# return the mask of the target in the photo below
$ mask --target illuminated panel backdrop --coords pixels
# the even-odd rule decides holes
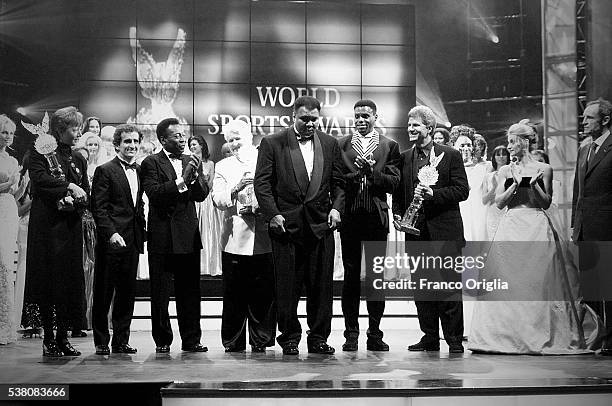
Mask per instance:
[[[372,98],[379,107],[379,126],[384,133],[397,140],[405,149],[408,145],[405,129],[406,113],[415,103],[416,80],[415,76],[414,9],[411,5],[371,4],[364,2],[294,2],[235,0],[196,1],[192,0],[90,0],[79,2],[80,38],[82,42],[80,109],[87,115],[98,115],[107,124],[135,122],[151,129],[160,119],[172,115],[191,125],[191,132],[205,135],[214,159],[219,159],[223,124],[237,117],[251,122],[256,139],[291,123],[291,106],[296,97],[305,94],[316,96],[323,104],[321,127],[335,137],[348,134],[352,125],[352,106],[359,98]]]

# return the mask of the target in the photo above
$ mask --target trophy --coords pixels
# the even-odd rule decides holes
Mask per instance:
[[[403,217],[400,221],[394,220],[394,225],[396,229],[406,233],[418,236],[420,235],[420,230],[414,226],[418,219],[419,212],[422,206],[423,197],[419,195],[415,195],[412,200]],[[432,186],[436,184],[439,174],[436,168],[443,157],[445,153],[435,156],[434,148],[432,148],[430,155],[430,163],[419,170],[418,174],[419,184],[427,186]]]
[[[255,197],[253,184],[249,184],[240,191],[237,196],[237,205],[238,213],[243,216],[246,215],[254,215],[255,213],[254,203]]]

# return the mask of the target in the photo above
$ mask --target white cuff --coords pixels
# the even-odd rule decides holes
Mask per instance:
[[[188,188],[185,183],[183,177],[179,177],[175,180],[179,193],[187,192]]]

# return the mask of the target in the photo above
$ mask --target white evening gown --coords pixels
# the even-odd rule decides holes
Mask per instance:
[[[520,187],[509,208],[502,216],[485,264],[489,277],[497,276],[508,282],[511,290],[497,292],[497,300],[480,300],[475,303],[468,347],[471,351],[516,354],[576,354],[590,352],[588,339],[598,335],[597,331],[584,332],[583,325],[590,324],[590,328],[596,328],[596,323],[587,323],[584,314],[585,308],[576,296],[579,290],[577,272],[545,211],[536,207],[511,207],[534,200],[530,188]],[[519,295],[530,300],[514,300]]]

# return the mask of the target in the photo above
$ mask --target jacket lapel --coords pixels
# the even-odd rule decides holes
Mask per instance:
[[[324,160],[321,142],[317,133],[315,131],[315,135],[313,136],[314,148],[314,162],[313,169],[310,182],[306,193],[305,202],[307,202],[314,198],[319,190],[322,182]]]
[[[122,165],[119,161],[119,157],[115,157],[112,161],[114,165],[113,170],[120,186],[123,191],[125,195],[127,200],[131,202],[131,207],[134,208],[136,203],[133,201],[131,191],[128,180]]]
[[[302,196],[305,196],[308,188],[309,182],[304,160],[293,128],[289,128],[287,132],[287,139],[293,168],[296,180]],[[316,150],[315,152],[315,161],[316,159]]]
[[[589,165],[585,175],[586,178],[592,171],[601,161],[612,147],[612,134],[609,134],[605,142],[601,146],[594,157],[593,162]],[[589,154],[584,154],[587,155]]]
[[[163,150],[158,153],[158,155],[161,169],[166,175],[169,179],[176,180],[177,178],[174,168],[171,163],[170,160],[164,151],[165,150]]]
[[[354,163],[357,153],[353,148],[352,143],[353,135],[351,134],[344,140],[346,141],[343,146],[343,159],[345,164],[349,170],[349,172],[357,172],[358,170]]]

